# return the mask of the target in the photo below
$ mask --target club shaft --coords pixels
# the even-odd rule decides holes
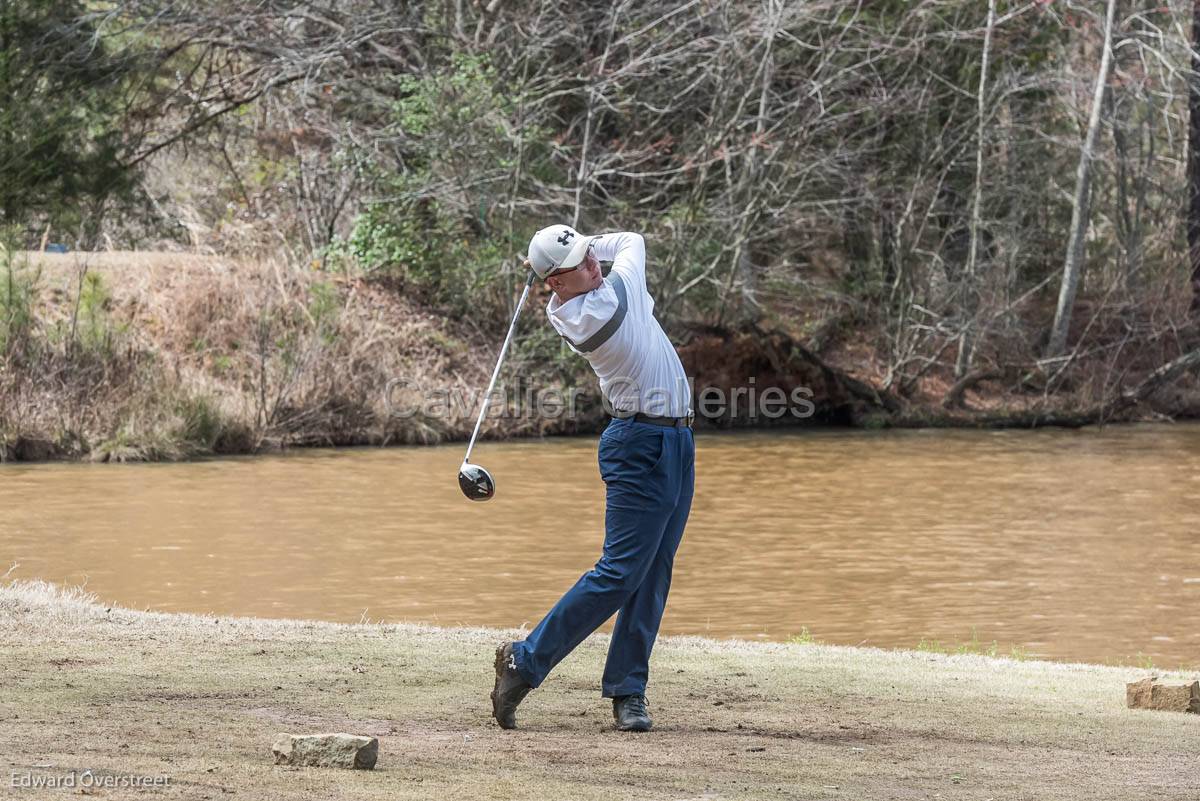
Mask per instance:
[[[518,318],[526,301],[535,277],[534,273],[530,271],[521,296],[519,300],[500,352],[487,389],[483,397],[479,414],[463,460],[464,464],[468,462],[478,434],[487,411],[493,389],[495,385],[505,356],[514,334]]]

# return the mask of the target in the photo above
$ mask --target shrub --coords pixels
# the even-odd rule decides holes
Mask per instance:
[[[25,356],[30,343],[35,311],[35,302],[40,275],[37,271],[30,268],[27,261],[18,259],[12,250],[0,243],[0,352],[6,361]]]

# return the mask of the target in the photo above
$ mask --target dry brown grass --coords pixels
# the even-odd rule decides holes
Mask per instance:
[[[30,272],[38,275],[35,337],[40,338],[37,358],[10,361],[0,422],[0,456],[27,453],[107,459],[180,458],[208,453],[249,452],[281,446],[433,442],[470,432],[471,415],[393,417],[387,406],[387,382],[403,376],[428,387],[477,386],[486,381],[490,353],[472,352],[461,343],[462,325],[432,316],[383,284],[319,272],[279,261],[247,262],[187,254],[114,252],[89,254],[22,254]],[[115,346],[108,352],[87,355],[63,342],[61,332],[78,328],[81,276],[98,276],[107,296],[102,315]]]
[[[166,798],[339,799],[453,798],[844,799],[940,798],[1010,800],[1193,799],[1200,795],[1200,778],[1194,770],[1200,716],[1130,711],[1124,707],[1124,683],[1144,674],[1131,669],[825,646],[668,638],[655,651],[650,697],[657,728],[644,737],[617,734],[597,685],[607,639],[593,636],[524,702],[518,731],[502,732],[489,720],[491,650],[511,632],[404,625],[345,625],[142,613],[99,605],[86,594],[39,583],[0,584],[0,669],[6,691],[0,695],[0,745],[10,774],[61,775],[90,769],[101,775],[170,776]],[[371,773],[275,767],[269,749],[275,733],[343,730],[381,737],[380,766]],[[105,791],[102,798],[145,797],[144,791]]]

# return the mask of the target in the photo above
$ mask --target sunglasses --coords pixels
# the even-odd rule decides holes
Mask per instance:
[[[546,278],[562,275],[579,270],[584,265],[584,261],[581,261],[580,264],[574,267],[570,268],[556,270],[546,275]],[[591,254],[594,246],[589,243],[585,256],[586,261],[586,254]]]

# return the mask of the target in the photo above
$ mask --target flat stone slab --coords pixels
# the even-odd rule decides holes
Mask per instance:
[[[343,733],[296,735],[283,733],[278,735],[272,747],[276,764],[370,770],[375,767],[378,755],[378,739],[374,737],[360,736]]]
[[[1163,711],[1186,712],[1200,714],[1200,681],[1182,684],[1167,684],[1159,682],[1157,677],[1150,677],[1134,682],[1128,683],[1126,687],[1126,699],[1128,708]]]

